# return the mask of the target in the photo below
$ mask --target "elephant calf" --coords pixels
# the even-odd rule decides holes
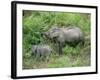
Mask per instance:
[[[51,53],[52,49],[47,45],[32,45],[32,55],[34,55],[34,57],[38,60],[47,60],[49,57]]]
[[[83,33],[80,29],[79,27],[75,27],[73,26],[71,27],[72,26],[64,28],[53,27],[46,32],[43,33],[43,37],[44,36],[49,39],[53,41],[56,41],[58,43],[59,47],[59,54],[62,54],[62,47],[64,47],[66,43],[67,44],[71,46],[75,46],[80,42],[84,43],[84,38]]]

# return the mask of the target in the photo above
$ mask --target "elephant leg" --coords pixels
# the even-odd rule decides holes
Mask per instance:
[[[62,45],[59,41],[58,45],[59,43],[58,49],[59,47],[59,55],[62,55],[63,54],[62,49]]]
[[[59,44],[57,42],[55,45],[55,50],[59,55]]]

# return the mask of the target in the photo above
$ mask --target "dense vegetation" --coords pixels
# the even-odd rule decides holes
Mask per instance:
[[[51,12],[35,11],[23,11],[23,69],[41,68],[49,68],[68,67],[89,66],[91,61],[90,60],[90,53],[91,49],[90,44],[90,23],[91,25],[90,21],[90,17],[91,15],[87,13],[75,13],[59,12]],[[62,56],[58,56],[56,52],[54,51],[51,56],[49,60],[49,62],[42,62],[44,61],[39,62],[35,60],[33,56],[31,56],[31,48],[32,44],[47,44],[51,46],[52,48],[53,43],[50,43],[52,42],[46,40],[41,36],[41,32],[43,32],[48,30],[53,26],[51,25],[55,25],[56,24],[62,27],[63,26],[68,27],[69,25],[73,25],[79,27],[83,31],[85,38],[85,44],[83,48],[82,48],[78,45],[77,47],[73,47],[66,45],[67,46],[63,48],[63,54]]]

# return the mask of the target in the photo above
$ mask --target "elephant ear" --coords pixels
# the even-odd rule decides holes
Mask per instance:
[[[63,34],[60,34],[58,38],[58,41],[62,43],[65,42],[65,38]]]
[[[59,37],[60,32],[61,32],[60,28],[56,27],[53,27],[50,33],[52,39],[53,38]]]
[[[57,30],[55,33],[54,31],[51,35],[51,38],[55,38],[59,37],[59,32]]]

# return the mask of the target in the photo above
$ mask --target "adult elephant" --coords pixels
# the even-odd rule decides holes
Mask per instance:
[[[84,38],[83,33],[79,27],[70,26],[70,27],[63,28],[53,27],[46,32],[43,32],[43,35],[47,38],[58,44],[59,48],[58,46],[59,52],[57,53],[62,54],[62,47],[63,47],[67,44],[74,47],[79,43],[81,42],[84,43]]]

